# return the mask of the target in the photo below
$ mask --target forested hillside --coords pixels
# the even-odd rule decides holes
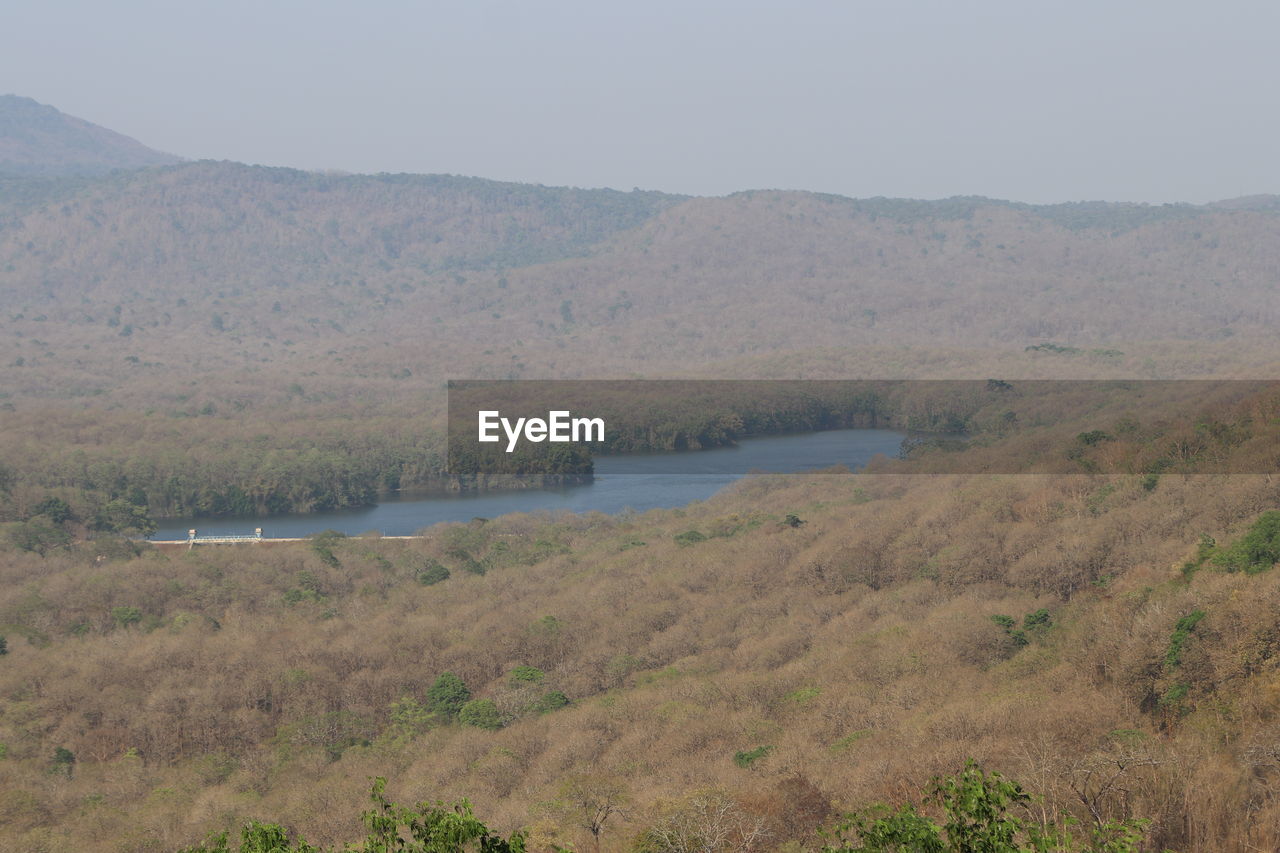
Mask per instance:
[[[647,847],[679,826],[708,832],[711,810],[743,851],[813,847],[838,812],[914,798],[934,775],[957,774],[969,757],[1022,781],[1039,799],[1017,814],[1038,827],[1075,820],[1083,838],[1123,821],[1145,821],[1145,849],[1195,851],[1270,850],[1280,843],[1276,609],[1280,604],[1280,496],[1273,476],[919,476],[883,474],[756,479],[701,505],[637,516],[512,517],[437,528],[417,543],[322,536],[301,545],[154,551],[109,538],[44,554],[4,554],[0,614],[9,653],[0,658],[3,840],[16,849],[173,849],[252,818],[285,823],[314,842],[330,845],[364,836],[356,819],[373,775],[387,775],[399,801],[467,798],[503,833],[527,827],[534,849],[595,844],[582,809],[612,795],[620,809],[597,828],[602,850],[694,851],[674,841]]]
[[[861,201],[799,193],[754,192],[724,198],[684,200],[655,193],[563,190],[440,176],[329,176],[219,162],[116,175],[46,205],[12,213],[0,233],[0,290],[9,306],[0,321],[5,386],[58,388],[113,387],[182,375],[248,370],[267,375],[306,369],[333,380],[408,372],[435,379],[466,367],[527,376],[636,366],[652,371],[821,346],[945,346],[1015,349],[1048,344],[1123,354],[1146,342],[1257,338],[1279,320],[1272,298],[1280,217],[1260,203],[1241,209],[1099,205],[1037,207],[964,198],[945,202]]]
[[[0,233],[0,392],[7,425],[0,456],[29,496],[4,511],[13,519],[51,494],[82,504],[80,516],[92,516],[110,499],[132,498],[157,513],[353,505],[439,467],[444,381],[448,377],[663,376],[1263,376],[1276,362],[1271,331],[1279,319],[1273,294],[1280,219],[1266,197],[1205,207],[1085,204],[1033,206],[976,199],[923,202],[764,191],[698,200],[654,193],[550,188],[444,176],[348,176],[201,162],[88,179],[7,181]],[[269,501],[241,496],[280,492]]]

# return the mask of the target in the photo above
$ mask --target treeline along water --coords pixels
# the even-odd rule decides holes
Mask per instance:
[[[267,538],[300,537],[331,529],[350,535],[373,531],[386,535],[409,535],[436,523],[543,510],[596,511],[607,513],[679,506],[709,497],[750,470],[790,474],[841,465],[858,469],[877,455],[896,456],[906,434],[894,430],[857,429],[743,440],[736,446],[696,452],[597,457],[593,482],[564,488],[497,492],[434,493],[429,496],[402,496],[368,508],[262,517],[195,517],[164,520],[153,538],[157,540],[187,539],[187,531],[195,527],[203,535],[245,533],[261,526]]]

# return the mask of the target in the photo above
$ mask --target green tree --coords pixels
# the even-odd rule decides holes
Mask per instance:
[[[471,693],[461,678],[450,672],[445,672],[440,675],[426,693],[427,703],[431,710],[449,719],[456,717],[463,707],[471,698]]]
[[[1145,833],[1146,821],[1109,822],[1093,827],[1088,839],[1076,838],[1071,823],[1039,822],[1029,819],[1031,797],[1019,784],[996,773],[987,773],[971,760],[959,776],[934,780],[925,799],[944,816],[941,824],[909,803],[894,809],[881,805],[848,816],[828,834],[838,843],[824,847],[825,853],[994,853],[1049,853],[1053,851],[1075,851],[1079,853],[1137,853]]]
[[[72,518],[72,509],[66,501],[58,497],[50,496],[35,505],[32,510],[32,516],[45,516],[55,524],[62,524]]]
[[[95,515],[92,526],[95,530],[119,533],[123,535],[137,535],[145,537],[150,536],[156,532],[157,526],[150,517],[146,507],[134,504],[124,499],[114,499],[103,505]]]
[[[380,777],[375,780],[371,797],[375,807],[362,815],[369,834],[363,844],[351,853],[460,853],[477,850],[481,853],[525,853],[525,836],[518,830],[506,839],[498,835],[474,817],[470,803],[464,800],[454,805],[419,803],[414,809],[400,806],[388,800],[384,795],[386,780]]]
[[[44,516],[36,516],[26,521],[18,523],[9,530],[9,541],[18,549],[44,555],[53,549],[70,544],[71,538],[67,531]]]

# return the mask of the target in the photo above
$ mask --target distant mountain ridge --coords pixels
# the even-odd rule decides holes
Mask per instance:
[[[0,96],[0,174],[32,176],[88,175],[105,173],[115,169],[133,169],[181,162],[181,158],[152,149],[129,137],[67,114],[29,98],[10,94]]]
[[[1197,342],[1272,350],[1280,309],[1273,297],[1280,256],[1280,198],[1258,195],[1204,205],[1083,202],[1036,205],[974,196],[934,200],[846,197],[808,192],[753,190],[716,198],[501,182],[453,175],[323,173],[213,161],[93,174],[0,174],[0,392],[81,395],[125,383],[156,390],[172,379],[231,371],[271,371],[292,383],[297,373],[325,377],[327,387],[369,387],[371,377],[429,385],[449,375],[537,377],[673,371],[856,347],[991,348],[1027,359],[1092,359],[1113,366],[1148,342],[1165,342],[1182,354]],[[59,128],[91,126],[23,98],[0,98],[0,155],[18,139],[59,139]],[[9,133],[14,112],[39,114]]]

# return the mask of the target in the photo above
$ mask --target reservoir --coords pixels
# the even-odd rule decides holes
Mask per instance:
[[[500,516],[508,513],[562,510],[614,514],[627,510],[642,511],[680,506],[708,498],[749,471],[797,473],[842,465],[856,471],[877,455],[897,457],[905,433],[890,430],[852,429],[793,435],[744,439],[736,446],[711,450],[595,458],[594,482],[557,489],[393,496],[370,508],[260,517],[173,518],[160,520],[153,541],[186,540],[189,528],[197,528],[201,535],[249,534],[261,526],[265,538],[304,537],[330,529],[352,536],[372,531],[391,536],[411,535],[434,524]]]

